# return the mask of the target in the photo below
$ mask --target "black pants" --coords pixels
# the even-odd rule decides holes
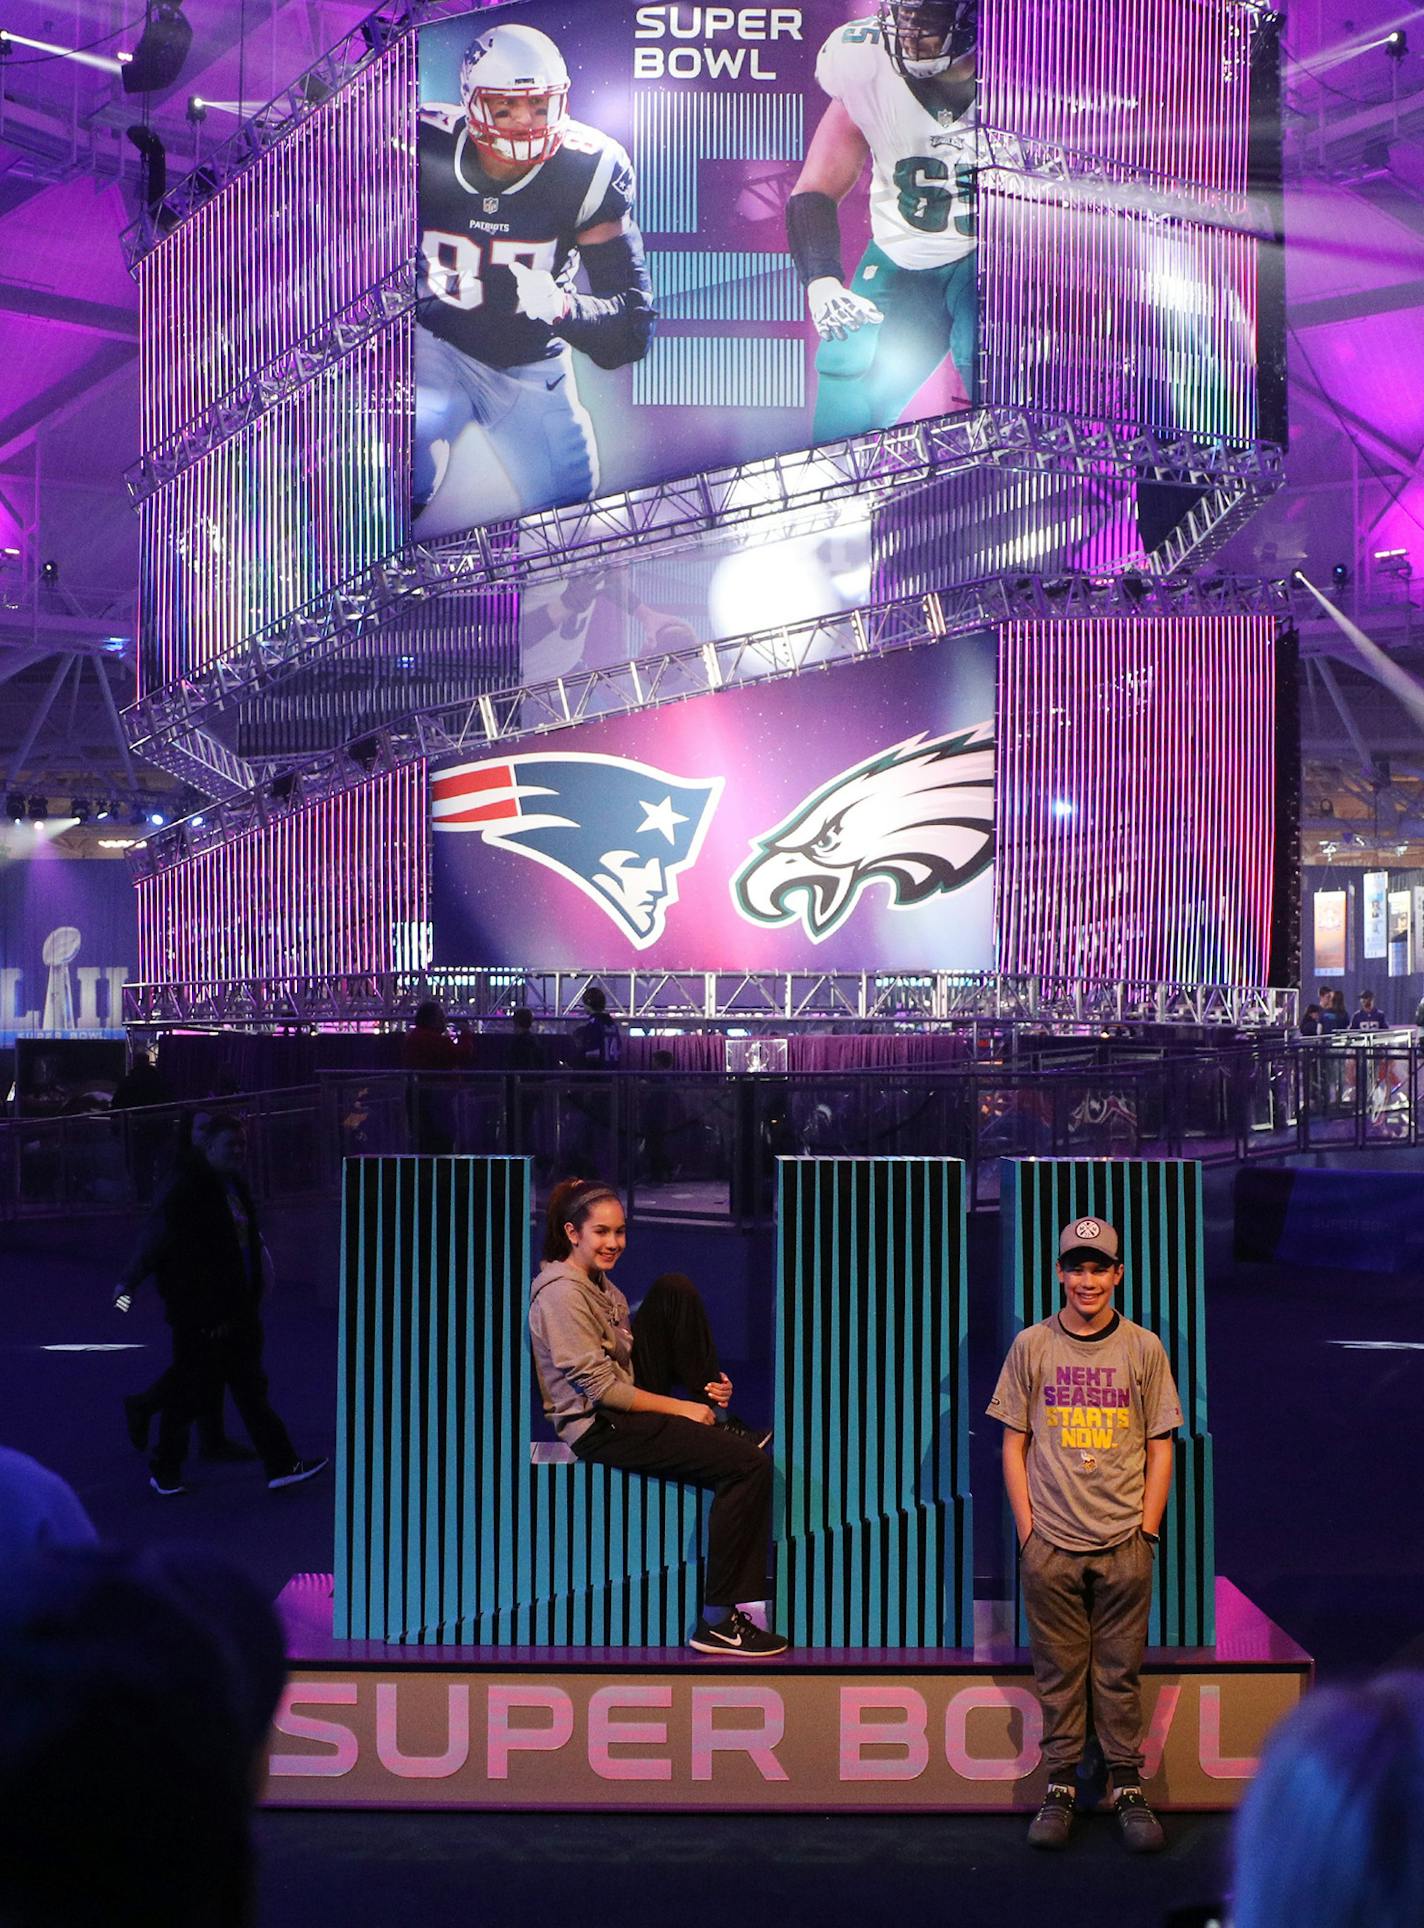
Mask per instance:
[[[707,1604],[722,1607],[765,1597],[773,1478],[771,1459],[744,1436],[678,1416],[602,1408],[573,1449],[577,1457],[710,1490],[715,1495],[710,1517],[704,1595]],[[641,1389],[666,1395],[677,1385],[693,1400],[704,1401],[703,1386],[718,1377],[719,1367],[705,1308],[690,1279],[670,1273],[657,1280],[633,1319],[635,1381]]]
[[[706,1385],[719,1378],[720,1368],[705,1306],[693,1282],[681,1273],[666,1273],[656,1279],[632,1320],[635,1383],[644,1390],[668,1396],[678,1387],[691,1399],[704,1401]]]
[[[160,1415],[158,1438],[151,1465],[155,1474],[176,1479],[186,1455],[190,1423],[221,1402],[224,1385],[230,1390],[237,1410],[270,1479],[290,1469],[297,1457],[286,1428],[269,1403],[267,1378],[262,1366],[262,1328],[255,1320],[244,1320],[218,1338],[186,1325],[173,1327],[173,1367],[164,1377],[169,1388]]]

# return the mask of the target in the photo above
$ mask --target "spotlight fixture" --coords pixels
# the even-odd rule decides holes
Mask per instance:
[[[11,820],[17,822],[24,818],[26,811],[26,800],[24,794],[20,792],[9,792],[6,797],[6,815]]]
[[[1350,571],[1348,565],[1343,562],[1337,562],[1332,569],[1332,580],[1337,589],[1345,587],[1350,577]]]
[[[374,768],[380,754],[380,739],[375,736],[366,736],[351,743],[349,751],[350,756],[360,767],[368,772]]]
[[[149,813],[147,821],[154,827],[161,827],[165,825],[167,821],[166,815],[162,812],[156,810]]]
[[[1389,58],[1402,62],[1408,51],[1407,35],[1403,29],[1397,29],[1390,33],[1383,42],[1384,50]]]
[[[122,87],[127,94],[147,94],[167,89],[177,82],[189,52],[193,31],[176,0],[151,0],[141,36],[122,72]]]
[[[44,562],[41,566],[39,573],[39,580],[42,585],[51,588],[57,587],[60,579],[60,568],[58,562],[52,559]]]
[[[270,786],[270,794],[273,801],[288,808],[292,808],[297,796],[298,778],[295,772],[286,772],[273,779]]]
[[[208,111],[208,104],[202,97],[195,95],[189,98],[186,111],[186,117],[190,123],[197,125],[206,119]]]
[[[1376,570],[1379,574],[1407,581],[1412,577],[1412,568],[1408,551],[1402,548],[1398,548],[1374,553],[1373,559]]]
[[[44,821],[48,814],[48,798],[42,795],[34,794],[28,798],[26,814],[32,821],[39,822]]]
[[[85,797],[76,797],[71,800],[70,809],[70,814],[81,824],[87,823],[91,815],[91,802]]]

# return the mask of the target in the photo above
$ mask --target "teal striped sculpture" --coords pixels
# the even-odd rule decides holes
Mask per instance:
[[[968,1488],[967,1311],[963,1166],[953,1159],[847,1158],[778,1160],[775,1454],[778,1474],[776,1622],[798,1646],[849,1648],[967,1647],[972,1644],[972,1514]]]
[[[400,1158],[350,1159],[344,1169],[337,1435],[334,1632],[342,1639],[502,1646],[681,1645],[696,1617],[706,1504],[694,1489],[645,1480],[552,1453],[534,1464],[530,1443],[535,1394],[526,1320],[530,1274],[530,1170],[527,1158]]]
[[[1166,1348],[1180,1394],[1184,1423],[1177,1437],[1172,1491],[1163,1523],[1149,1639],[1153,1646],[1210,1647],[1215,1643],[1215,1570],[1212,1441],[1208,1430],[1201,1176],[1197,1161],[1003,1160],[1001,1163],[1001,1341],[1004,1352],[1019,1329],[1051,1315],[1062,1301],[1055,1270],[1061,1226],[1087,1214],[1114,1224],[1122,1240],[1125,1274],[1115,1302],[1124,1315],[1157,1334]],[[1017,1604],[1018,1640],[1027,1644],[1021,1605]],[[1017,1571],[1011,1556],[1006,1570]]]

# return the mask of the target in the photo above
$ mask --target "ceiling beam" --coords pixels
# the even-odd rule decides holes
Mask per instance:
[[[0,421],[0,461],[31,439],[48,420],[99,384],[128,366],[136,357],[136,344],[107,341],[84,364],[33,397]]]
[[[0,313],[36,318],[127,343],[136,343],[138,338],[138,319],[136,313],[121,307],[102,304],[11,281],[0,281]]]
[[[1424,306],[1424,277],[1387,286],[1361,290],[1351,293],[1293,304],[1288,308],[1291,327],[1307,329],[1347,321],[1352,321]]]

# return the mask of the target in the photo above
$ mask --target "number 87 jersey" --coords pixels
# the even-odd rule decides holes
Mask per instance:
[[[943,267],[970,253],[977,243],[976,204],[977,114],[972,98],[957,117],[947,105],[932,107],[938,92],[933,83],[912,86],[888,56],[879,24],[873,18],[851,21],[828,37],[817,56],[816,77],[824,92],[841,103],[872,151],[870,211],[873,241],[898,266],[910,270]]]

